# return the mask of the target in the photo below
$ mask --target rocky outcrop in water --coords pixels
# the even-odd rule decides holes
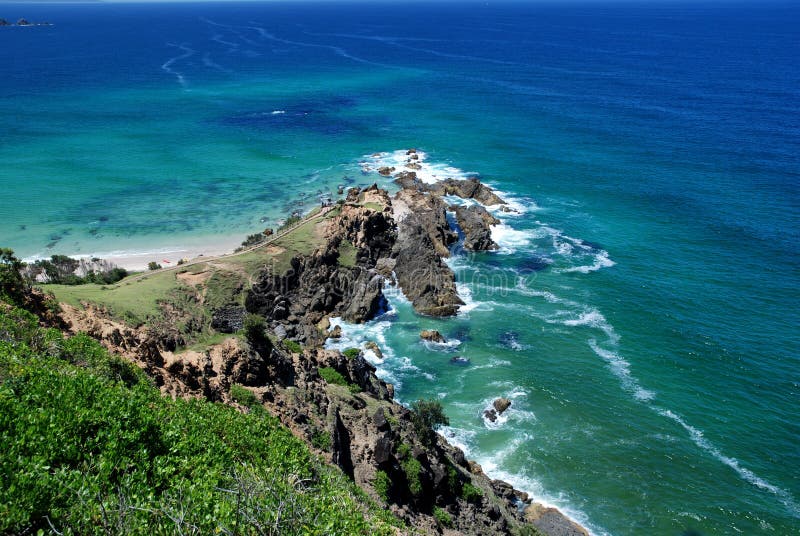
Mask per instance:
[[[442,336],[440,332],[436,330],[424,330],[420,332],[420,339],[428,341],[438,343],[445,343],[446,339]]]
[[[498,246],[491,237],[491,226],[501,222],[489,213],[485,208],[479,205],[472,205],[468,206],[454,205],[449,208],[454,212],[456,220],[464,235],[464,240],[463,244],[465,249],[471,251],[490,251],[497,250]]]

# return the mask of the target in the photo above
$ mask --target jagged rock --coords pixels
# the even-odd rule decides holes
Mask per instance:
[[[443,204],[430,201],[430,196],[408,190],[400,190],[393,200],[394,215],[397,226],[397,239],[391,256],[396,259],[395,272],[398,284],[418,313],[434,316],[453,316],[463,304],[456,291],[455,276],[452,271],[441,259],[441,254],[452,241],[450,231],[445,231],[446,221]],[[438,247],[434,246],[433,236],[437,241]]]
[[[466,199],[474,199],[484,205],[502,205],[507,203],[495,194],[493,190],[485,185],[478,178],[462,179],[463,180],[449,178],[429,186],[429,190],[439,195],[454,195]]]
[[[556,509],[551,507],[546,507],[539,503],[534,503],[524,509],[524,519],[549,536],[589,536],[589,532],[569,519]]]
[[[334,413],[332,435],[332,461],[341,468],[344,473],[353,478],[354,470],[350,447],[351,444],[349,432],[342,420],[338,408]]]
[[[244,317],[246,313],[244,307],[236,306],[231,306],[215,309],[212,313],[211,327],[216,330],[222,333],[233,333],[242,329],[243,325]]]
[[[366,349],[370,350],[375,354],[378,359],[382,359],[383,358],[383,354],[381,350],[377,344],[373,341],[367,341],[364,345]]]
[[[410,155],[418,153],[416,148],[411,148],[407,150],[406,155]]]
[[[497,413],[495,409],[491,408],[489,409],[484,410],[483,415],[486,418],[492,423],[496,422],[497,418]]]
[[[17,21],[17,26],[28,26],[32,24],[24,18],[22,18]]]
[[[342,329],[340,325],[336,325],[331,331],[328,335],[328,338],[337,339],[341,338],[342,334]]]
[[[385,416],[384,409],[379,407],[373,415],[372,420],[378,430],[383,431],[389,429],[389,424]]]
[[[489,251],[498,249],[498,245],[492,239],[490,226],[501,222],[493,217],[486,209],[479,205],[465,206],[460,206],[456,205],[450,207],[455,213],[456,220],[464,235],[464,248],[471,251]]]
[[[403,189],[417,190],[423,188],[424,188],[424,184],[418,179],[416,173],[407,171],[403,171],[398,173],[395,177],[394,182],[398,185]]]
[[[501,414],[512,405],[512,401],[506,398],[502,397],[494,400],[493,405],[494,409],[497,410],[498,414]]]
[[[9,26],[10,24],[7,20],[0,18],[0,26]]]
[[[396,168],[392,167],[385,166],[378,169],[378,173],[381,175],[385,176],[389,176],[396,170],[394,169]]]
[[[373,450],[373,456],[376,464],[381,465],[387,463],[391,459],[392,451],[392,441],[388,438],[384,436],[377,440]]]
[[[441,333],[436,330],[423,330],[420,334],[420,339],[428,341],[438,343],[445,343],[446,341],[445,337],[442,336]]]
[[[468,465],[470,473],[474,475],[483,475],[484,473],[480,464],[472,460],[468,460]]]
[[[278,340],[282,340],[286,338],[287,336],[287,331],[285,327],[279,324],[277,324],[272,330],[274,335],[275,335]]]

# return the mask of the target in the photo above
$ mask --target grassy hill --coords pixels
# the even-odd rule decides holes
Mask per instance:
[[[290,431],[256,405],[244,410],[200,400],[174,400],[164,397],[135,366],[106,352],[96,341],[82,334],[66,339],[58,330],[40,328],[34,315],[0,301],[0,469],[0,533],[133,534],[395,534],[398,521],[375,506],[337,469],[323,464]]]

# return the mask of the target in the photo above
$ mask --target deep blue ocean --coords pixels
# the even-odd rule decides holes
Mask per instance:
[[[519,208],[494,230],[500,252],[450,258],[467,305],[458,317],[439,321],[416,316],[401,296],[389,289],[392,312],[365,326],[344,326],[347,346],[377,339],[386,355],[373,361],[404,403],[423,396],[440,398],[452,423],[442,432],[492,474],[567,512],[598,535],[800,534],[800,16],[797,4],[761,3],[231,3],[190,4],[0,4],[0,18],[52,21],[49,27],[0,27],[0,243],[27,258],[55,253],[82,255],[170,254],[192,243],[236,240],[274,223],[295,208],[309,209],[339,185],[389,184],[370,169],[410,146],[424,151],[429,177],[479,175]],[[512,409],[496,423],[485,422],[481,412],[498,395],[512,398]],[[417,337],[421,328],[437,328],[452,342],[447,346],[424,346]],[[469,367],[449,365],[453,354],[470,357]]]

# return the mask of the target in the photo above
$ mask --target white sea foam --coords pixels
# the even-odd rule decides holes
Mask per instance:
[[[585,274],[599,270],[603,268],[614,266],[616,263],[610,259],[607,251],[601,250],[594,255],[594,261],[592,264],[576,266],[565,268],[556,269],[555,272],[566,273],[578,272]]]
[[[530,232],[523,230],[517,230],[504,223],[491,225],[491,238],[497,243],[500,248],[497,253],[509,254],[514,253],[519,249],[530,246],[532,237]]]
[[[283,110],[273,110],[271,113],[271,115],[281,115],[287,113]]]
[[[769,492],[777,496],[792,515],[796,518],[800,518],[800,506],[788,491],[770,483],[742,465],[737,459],[724,454],[718,448],[705,438],[703,432],[687,423],[683,418],[670,410],[652,406],[651,407],[661,415],[674,421],[686,430],[695,444],[716,459],[734,470],[742,479],[759,488]]]
[[[471,173],[449,165],[445,163],[431,162],[427,161],[428,154],[420,150],[416,152],[418,160],[411,160],[406,150],[398,150],[391,152],[382,152],[364,156],[360,164],[362,171],[366,173],[376,173],[382,167],[395,168],[394,174],[404,171],[414,172],[419,180],[425,183],[432,184],[449,178],[458,179],[467,179],[477,174]],[[421,169],[414,169],[408,165],[418,165]]]
[[[183,44],[178,45],[171,43],[167,43],[168,46],[177,48],[183,51],[183,54],[178,55],[169,59],[161,65],[161,69],[175,77],[183,88],[187,88],[188,85],[185,76],[173,68],[174,64],[190,57],[196,52],[194,50]]]

